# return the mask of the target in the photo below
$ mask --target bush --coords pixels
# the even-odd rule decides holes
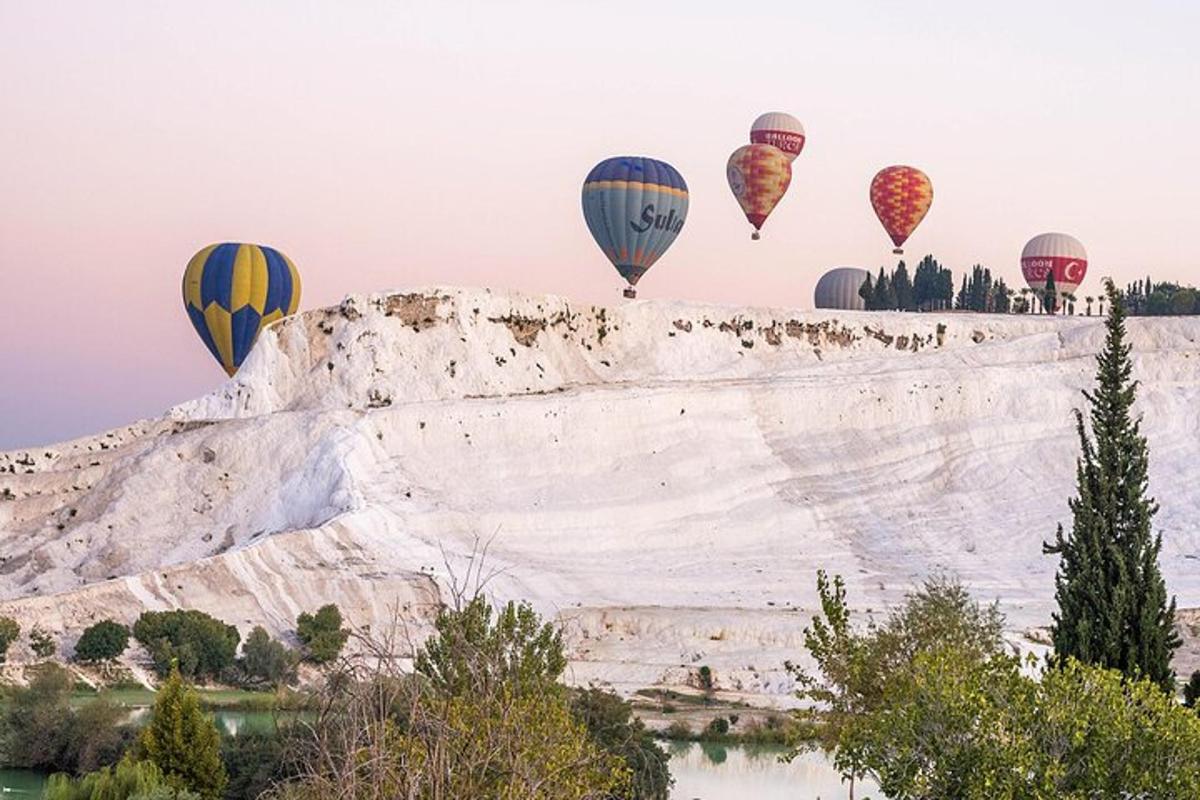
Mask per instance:
[[[695,738],[691,727],[685,722],[681,720],[675,720],[662,733],[663,738],[670,740],[689,741]]]
[[[263,627],[257,625],[248,636],[243,646],[243,655],[239,663],[238,683],[252,687],[269,686],[273,687],[293,682],[296,676],[297,655],[279,641],[272,639]]]
[[[297,635],[304,646],[306,660],[320,664],[332,662],[337,659],[349,635],[349,631],[342,628],[342,618],[339,608],[334,604],[328,604],[319,608],[315,615],[311,615],[306,612],[299,615],[297,619]]]
[[[573,715],[566,688],[556,682],[565,662],[558,633],[525,606],[509,605],[494,618],[489,604],[478,598],[459,609],[442,611],[436,622],[437,631],[417,654],[417,675],[399,672],[397,654],[385,644],[363,643],[373,649],[345,662],[328,684],[318,705],[331,709],[314,723],[311,738],[299,748],[302,779],[279,784],[271,793],[282,800],[327,800],[331,797],[492,798],[537,798],[543,800],[628,797],[630,776],[623,760],[602,750]]]
[[[49,634],[39,626],[35,626],[30,632],[29,636],[31,649],[38,658],[47,659],[54,655],[56,648],[56,644]]]
[[[256,800],[275,783],[297,776],[287,768],[289,761],[286,756],[286,741],[278,734],[253,731],[244,731],[235,736],[221,739],[221,759],[229,778],[224,794],[224,800]]]
[[[573,717],[585,727],[594,742],[606,752],[622,759],[631,775],[631,783],[628,793],[611,795],[614,798],[625,798],[641,800],[667,800],[673,782],[668,767],[668,756],[657,743],[641,721],[634,716],[631,704],[612,693],[593,688],[586,690],[573,690],[571,708]]]
[[[170,787],[160,769],[153,763],[125,758],[112,767],[107,767],[74,780],[63,774],[50,775],[43,793],[42,800],[199,800],[198,795]]]
[[[706,738],[721,738],[725,736],[729,733],[730,727],[728,720],[723,717],[715,717],[708,723],[703,732],[702,736]]]
[[[234,663],[240,636],[236,628],[198,610],[176,610],[164,612],[145,611],[133,625],[133,635],[150,653],[156,672],[161,676],[168,676],[176,663],[181,674],[191,679],[215,679]]]
[[[714,680],[712,671],[710,667],[706,665],[701,665],[698,671],[698,677],[700,688],[707,692],[712,692],[714,688]]]
[[[17,640],[20,634],[20,626],[14,619],[4,616],[0,616],[0,664],[6,663],[7,659],[7,652],[12,643]]]
[[[68,671],[52,663],[40,667],[28,687],[9,688],[0,716],[0,754],[6,767],[80,774],[114,763],[119,759],[133,738],[133,728],[124,722],[128,712],[102,696],[76,709],[70,703],[73,681]]]
[[[128,647],[129,631],[127,627],[107,618],[86,628],[75,646],[75,656],[78,661],[89,663],[112,661],[120,657]]]

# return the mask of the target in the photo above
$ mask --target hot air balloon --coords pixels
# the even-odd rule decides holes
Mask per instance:
[[[860,296],[859,291],[870,274],[867,270],[853,267],[840,267],[828,271],[818,280],[814,293],[814,306],[819,309],[866,310],[866,305],[864,298]]]
[[[933,198],[932,184],[929,179],[921,170],[908,166],[897,165],[884,168],[875,175],[870,188],[870,200],[879,219],[895,245],[894,254],[903,254],[902,246],[928,212]]]
[[[1082,244],[1072,236],[1060,233],[1045,233],[1034,237],[1025,245],[1021,257],[1022,274],[1030,287],[1040,299],[1046,290],[1049,275],[1053,274],[1056,293],[1055,303],[1064,294],[1074,294],[1087,272],[1087,254]]]
[[[749,144],[734,150],[727,163],[727,175],[729,186],[748,219],[755,229],[751,238],[756,240],[760,238],[760,230],[766,219],[786,192],[791,180],[791,170],[790,161],[783,151],[774,146],[766,144]]]
[[[623,294],[628,298],[636,297],[635,287],[640,279],[671,245],[683,227],[688,209],[688,188],[680,173],[665,162],[643,157],[621,156],[606,159],[595,166],[585,179],[582,191],[582,204],[585,221],[596,242],[628,284]]]
[[[793,161],[801,152],[806,140],[804,128],[798,119],[789,114],[781,112],[768,112],[759,116],[752,125],[750,132],[750,142],[757,144],[768,144],[776,147],[785,153],[789,161]]]
[[[268,246],[237,243],[221,243],[207,246],[194,255],[186,267],[182,285],[185,308],[192,323],[205,345],[231,377],[249,353],[260,331],[269,324],[296,311],[300,296],[300,278],[295,266],[285,255]]]

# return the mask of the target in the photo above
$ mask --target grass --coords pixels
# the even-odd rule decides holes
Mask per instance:
[[[264,711],[297,709],[303,705],[305,697],[300,693],[290,691],[281,695],[274,692],[231,689],[213,689],[197,688],[202,707],[208,710]],[[153,706],[156,693],[140,686],[139,688],[120,688],[104,691],[105,696],[117,704],[133,708]],[[76,690],[72,696],[72,703],[81,704],[89,702],[100,695],[95,690]]]

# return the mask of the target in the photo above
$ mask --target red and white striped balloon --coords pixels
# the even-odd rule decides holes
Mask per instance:
[[[750,141],[754,144],[769,144],[783,151],[790,163],[801,153],[805,143],[805,131],[799,120],[789,114],[781,112],[768,112],[759,116],[751,126]]]
[[[1062,233],[1045,233],[1034,237],[1024,247],[1021,257],[1022,274],[1030,288],[1039,292],[1045,289],[1048,276],[1053,271],[1055,288],[1058,294],[1073,294],[1085,278],[1088,264],[1086,251],[1081,243],[1073,237]]]

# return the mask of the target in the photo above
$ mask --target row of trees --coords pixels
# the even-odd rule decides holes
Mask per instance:
[[[273,638],[260,626],[255,627],[243,644],[237,628],[199,610],[146,611],[138,617],[131,629],[110,619],[101,620],[83,631],[75,647],[75,660],[85,664],[112,663],[127,651],[131,636],[146,649],[158,675],[165,678],[175,668],[187,679],[219,681],[242,686],[275,686],[293,681],[300,661],[324,665],[338,658],[349,635],[337,605],[327,604],[314,613],[302,612],[296,621],[296,634],[302,648],[296,650]],[[30,647],[39,658],[50,658],[55,652],[54,639],[35,626],[30,633]],[[20,632],[19,624],[10,618],[0,617],[0,663]],[[238,657],[239,644],[243,653]]]
[[[941,266],[930,254],[920,261],[911,279],[903,259],[889,274],[882,266],[873,281],[870,274],[859,290],[868,310],[932,311],[951,308],[954,297],[954,283],[951,271]]]
[[[1177,315],[1200,315],[1200,289],[1171,282],[1153,282],[1150,277],[1128,284],[1125,295],[1129,314],[1134,315],[1154,316]]]

